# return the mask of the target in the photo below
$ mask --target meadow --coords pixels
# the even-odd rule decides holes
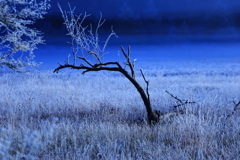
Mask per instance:
[[[157,50],[156,48],[151,50],[145,48],[132,55],[137,57],[137,79],[142,86],[146,86],[138,70],[143,67],[146,78],[150,81],[149,89],[153,108],[165,113],[171,111],[172,107],[177,104],[176,100],[164,91],[168,91],[182,100],[187,100],[197,102],[193,104],[183,106],[187,109],[185,114],[163,119],[159,124],[151,127],[146,122],[147,118],[145,108],[140,96],[134,87],[121,74],[106,72],[93,72],[82,75],[80,71],[64,69],[57,74],[52,71],[57,65],[55,58],[47,59],[54,62],[53,66],[41,69],[22,74],[5,71],[0,72],[0,146],[0,159],[87,159],[160,159],[240,159],[240,110],[233,111],[236,105],[240,100],[240,68],[239,57],[223,55],[218,56],[210,50],[213,54],[193,56],[184,52],[189,52],[191,48],[183,49],[181,54],[173,55],[167,54],[142,56],[142,52]],[[179,49],[170,46],[171,51]]]

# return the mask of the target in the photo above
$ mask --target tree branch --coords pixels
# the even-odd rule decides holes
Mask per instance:
[[[111,33],[106,40],[104,44],[103,49],[102,50],[104,54],[105,50],[105,49],[111,37],[114,36],[117,38],[118,38],[117,34],[114,32],[113,27],[112,25],[111,28],[112,32]]]
[[[1,49],[0,58],[0,64],[1,66],[5,65],[16,72],[22,72],[29,66],[36,66],[40,64],[34,62],[34,50],[38,48],[36,46],[39,44],[43,44],[44,40],[42,39],[41,32],[30,26],[38,19],[42,19],[47,10],[50,6],[46,0],[38,2],[34,1],[25,1],[21,0],[19,1],[13,0],[15,1],[5,0],[6,1],[1,0],[0,5],[0,28],[1,32],[0,37],[0,51]]]
[[[99,64],[95,64],[95,65],[90,67],[82,65],[78,66],[68,64],[62,65],[61,65],[54,70],[54,74],[55,72],[58,73],[59,71],[60,70],[66,68],[76,69],[81,70],[86,70],[81,73],[84,74],[87,72],[92,71],[103,71],[101,70],[110,71],[120,71],[122,68],[119,64],[118,62],[109,62],[107,63]],[[117,65],[117,67],[105,67],[103,66],[107,66],[109,65]]]
[[[142,69],[140,69],[141,73],[142,76],[146,84],[147,84],[146,91],[148,98],[149,102],[150,100],[149,87],[149,81],[147,81],[144,74]]]
[[[84,57],[79,57],[78,55],[78,58],[82,60],[88,64],[89,66],[93,67],[93,65]]]
[[[127,55],[123,47],[121,46],[122,53],[123,53],[126,59],[126,65],[128,65],[131,71],[131,74],[134,79],[135,79],[135,75],[134,66],[133,64],[134,62],[135,61],[131,62],[130,55],[130,46],[128,46],[128,53]]]
[[[172,97],[178,101],[179,102],[181,103],[172,107],[175,109],[177,109],[175,108],[188,104],[192,104],[197,102],[189,102],[187,99],[184,103],[182,99],[181,101],[180,99],[169,92],[168,91],[164,91],[167,93]]]

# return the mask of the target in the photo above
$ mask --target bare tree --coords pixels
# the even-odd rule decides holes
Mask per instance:
[[[153,124],[158,122],[160,118],[160,113],[153,111],[150,100],[150,97],[148,89],[149,85],[149,81],[147,81],[141,69],[141,73],[147,86],[145,90],[142,87],[137,81],[135,75],[135,70],[134,66],[135,60],[132,61],[130,57],[131,54],[129,45],[127,53],[122,46],[121,51],[125,58],[124,67],[118,62],[104,62],[105,49],[108,43],[109,39],[113,36],[117,36],[113,30],[106,40],[102,47],[100,46],[98,32],[99,28],[103,25],[104,21],[101,14],[96,28],[93,33],[93,29],[92,25],[84,26],[83,24],[84,20],[90,15],[85,14],[75,15],[74,12],[75,8],[72,9],[69,4],[70,10],[69,12],[64,12],[59,5],[60,10],[62,14],[68,33],[71,37],[72,50],[73,62],[74,63],[70,64],[69,59],[70,54],[67,59],[65,64],[63,65],[59,63],[59,67],[57,67],[53,72],[57,72],[62,69],[67,68],[82,70],[84,70],[82,73],[84,74],[88,72],[95,71],[108,71],[119,72],[123,74],[135,87],[141,96],[147,111],[148,119],[149,123]],[[78,65],[76,61],[78,59],[82,60],[82,64]],[[94,63],[90,61],[91,58],[94,59]]]
[[[50,8],[50,5],[46,2],[50,0],[45,0],[38,2],[35,0],[0,0],[0,67],[7,66],[15,71],[19,72],[23,71],[25,67],[30,66],[35,66],[39,64],[33,61],[34,57],[34,53],[32,52],[36,49],[36,45],[44,42],[42,38],[41,33],[37,30],[29,27],[29,25],[33,24],[36,19],[42,19],[44,14],[46,14],[46,10]]]

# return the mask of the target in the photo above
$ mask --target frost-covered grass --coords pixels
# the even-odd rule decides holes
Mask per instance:
[[[196,104],[187,105],[187,114],[169,119],[153,127],[149,127],[146,122],[145,108],[137,91],[124,77],[116,73],[99,72],[82,75],[79,71],[65,70],[53,75],[52,71],[43,71],[24,74],[0,73],[0,129],[0,159],[127,159],[240,159],[240,115],[239,111],[226,120],[226,116],[231,113],[235,105],[233,101],[240,102],[240,79],[239,68],[232,63],[223,66],[218,64],[210,68],[203,64],[199,67],[194,68],[187,65],[176,69],[164,67],[144,70],[147,77],[150,81],[150,91],[153,108],[167,113],[177,101],[167,94],[166,90],[184,100],[196,101]],[[137,79],[145,86],[143,79],[138,75]]]

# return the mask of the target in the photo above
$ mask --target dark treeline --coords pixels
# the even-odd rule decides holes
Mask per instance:
[[[86,19],[85,24],[87,25],[91,23],[96,25],[99,19],[100,11],[106,20],[106,21],[100,30],[100,35],[108,35],[111,31],[111,26],[113,26],[115,32],[119,35],[125,36],[132,35],[159,35],[163,37],[167,37],[173,39],[177,37],[194,37],[222,35],[229,38],[229,36],[239,35],[240,29],[240,11],[236,10],[236,8],[240,3],[240,2],[232,2],[225,0],[192,1],[184,0],[179,1],[177,0],[168,1],[160,0],[143,0],[139,1],[135,0],[129,1],[116,0],[102,1],[101,0],[97,1],[96,0],[84,1],[78,0],[80,1],[69,1],[72,7],[76,6],[75,13],[79,14],[86,11],[92,15]],[[66,36],[67,31],[65,27],[58,7],[56,2],[51,1],[52,8],[49,10],[49,14],[45,15],[45,19],[37,21],[35,25],[36,28],[43,32],[48,39],[52,39]],[[69,9],[67,1],[59,1],[64,11]]]
[[[240,27],[240,22],[237,20],[240,18],[240,14],[236,14],[229,17],[222,15],[214,15],[210,17],[205,16],[187,17],[163,17],[160,19],[122,19],[118,18],[112,19],[107,19],[102,27],[100,32],[105,33],[109,33],[111,30],[111,25],[117,33],[125,35],[125,34],[129,35],[140,34],[157,34],[164,35],[168,34],[185,35],[211,34],[238,34]],[[43,32],[48,35],[55,35],[62,34],[66,33],[66,30],[61,15],[46,15],[45,19],[37,21],[35,27]],[[91,16],[85,20],[86,25],[91,24],[96,25],[98,21],[98,17]]]

